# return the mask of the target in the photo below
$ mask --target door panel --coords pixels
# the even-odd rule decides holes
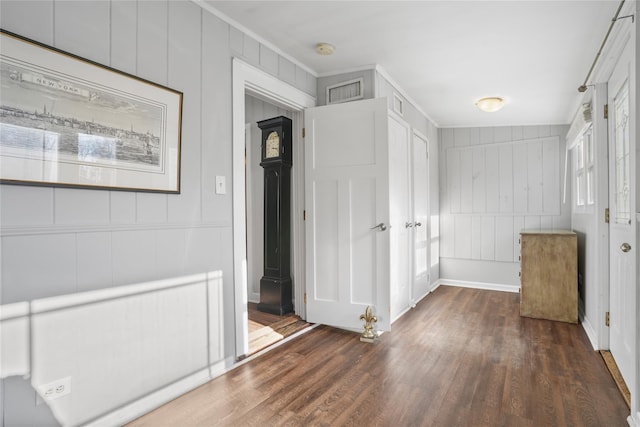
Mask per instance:
[[[413,205],[414,236],[413,243],[414,251],[412,299],[413,304],[429,291],[429,246],[427,228],[428,228],[429,210],[428,204],[429,186],[428,154],[427,141],[420,136],[414,133],[413,138],[413,152],[412,156],[413,164],[413,193],[412,191]]]
[[[389,186],[390,222],[391,226],[390,233],[390,266],[391,288],[391,317],[393,321],[409,308],[411,303],[410,286],[410,241],[413,225],[410,210],[410,165],[409,161],[410,133],[408,125],[392,116],[389,121]]]
[[[389,195],[388,172],[388,130],[386,99],[375,99],[306,109],[305,114],[305,180],[307,287],[307,321],[361,331],[363,322],[358,318],[370,304],[378,320],[378,330],[390,330],[389,250]],[[384,222],[384,227],[374,228]]]
[[[634,121],[634,91],[630,91],[631,61],[630,45],[627,45],[609,80],[608,86],[609,100],[609,174],[610,190],[609,203],[611,215],[610,226],[610,348],[623,377],[632,391],[635,375],[635,329],[636,321],[635,304],[636,298],[635,281],[636,274],[635,255],[637,248],[635,237],[636,222],[632,218],[636,208],[634,185],[635,179],[635,155]]]

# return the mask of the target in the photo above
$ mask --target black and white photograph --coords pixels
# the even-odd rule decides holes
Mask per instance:
[[[90,186],[157,191],[178,191],[179,152],[181,93],[102,67],[8,34],[2,33],[3,47],[0,64],[0,84],[2,95],[0,106],[0,157],[2,161],[2,180],[49,184]]]

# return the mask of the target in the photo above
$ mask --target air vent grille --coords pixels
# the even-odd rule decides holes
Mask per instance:
[[[360,78],[341,83],[327,87],[327,104],[332,104],[356,100],[363,98],[363,86],[364,80]]]

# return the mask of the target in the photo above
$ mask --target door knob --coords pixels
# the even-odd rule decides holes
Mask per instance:
[[[416,227],[418,227],[422,225],[420,222],[415,222],[414,225]]]
[[[407,222],[405,224],[405,228],[408,228],[413,227],[413,223]]]
[[[381,231],[385,231],[387,228],[387,226],[382,222],[375,226],[370,228],[372,230],[377,228]]]
[[[627,243],[625,241],[620,247],[621,250],[626,253],[627,252],[629,252],[631,250],[631,246]]]

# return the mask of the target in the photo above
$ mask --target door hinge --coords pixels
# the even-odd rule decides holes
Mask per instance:
[[[605,208],[604,219],[605,219],[605,223],[610,223],[610,212],[609,208]]]
[[[303,126],[302,131],[302,138],[305,138],[306,132],[306,130]]]
[[[605,104],[604,107],[604,119],[608,119],[608,104]]]
[[[307,304],[307,293],[305,293],[304,296],[304,304]]]
[[[605,324],[608,328],[610,325],[610,313],[608,310],[605,314]]]

